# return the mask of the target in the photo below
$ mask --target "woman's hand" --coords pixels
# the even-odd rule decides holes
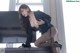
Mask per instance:
[[[35,26],[33,27],[39,28],[39,25],[41,25],[45,23],[44,21],[40,19],[39,22],[37,19],[37,23],[39,24],[35,24]]]
[[[44,21],[40,19],[41,20],[37,21],[38,25],[41,25],[45,23]]]

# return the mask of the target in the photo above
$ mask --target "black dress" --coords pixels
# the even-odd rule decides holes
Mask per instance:
[[[46,32],[50,27],[52,27],[51,21],[51,17],[48,15],[40,11],[35,11],[37,12],[34,12],[35,17],[38,21],[40,19],[44,21],[46,23],[44,24],[39,26],[39,30],[42,34]]]
[[[35,17],[39,22],[40,18],[41,20],[45,21],[45,24],[39,26],[39,28],[37,30],[35,27],[31,27],[29,20],[29,16],[25,17],[22,16],[23,24],[26,30],[27,38],[26,45],[28,45],[30,46],[30,44],[32,41],[33,35],[33,31],[35,31],[39,30],[42,34],[46,32],[51,26],[52,28],[52,24],[50,23],[51,21],[51,17],[48,15],[40,11],[35,11],[34,13]],[[26,46],[26,47],[27,47],[28,46]]]

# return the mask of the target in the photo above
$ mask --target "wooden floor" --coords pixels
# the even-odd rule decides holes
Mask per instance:
[[[2,49],[0,52],[1,53],[51,53],[49,49],[50,48],[4,48],[6,49]]]

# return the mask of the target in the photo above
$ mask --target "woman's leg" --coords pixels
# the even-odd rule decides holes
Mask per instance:
[[[51,42],[54,42],[54,36],[56,35],[57,31],[55,27],[51,27],[51,29],[48,30],[46,33],[42,34],[42,36],[38,39],[35,41],[35,45],[39,47],[46,47],[46,46],[49,46],[51,44]],[[57,53],[56,48],[53,47],[51,47],[52,50],[52,53]],[[45,44],[44,42],[47,42],[47,44]],[[50,33],[52,33],[50,34]],[[44,43],[42,44],[42,43]],[[48,42],[47,41],[48,41]]]
[[[54,41],[54,37],[56,33],[56,31],[55,27],[51,27],[51,29],[50,29],[46,32],[43,34],[42,35],[40,38],[35,41],[35,45],[39,47],[42,47],[42,43],[49,41],[50,44],[52,40],[53,43]],[[45,46],[46,46],[46,45],[45,44]]]
[[[50,36],[50,32],[48,31],[50,31],[49,29],[46,33],[42,34],[42,36],[35,41],[35,45],[39,47],[41,47],[41,45],[40,44],[50,39],[49,34]]]

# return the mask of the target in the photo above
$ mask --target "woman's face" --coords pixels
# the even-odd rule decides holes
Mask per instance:
[[[21,12],[22,16],[27,17],[29,14],[29,9],[21,9]]]

